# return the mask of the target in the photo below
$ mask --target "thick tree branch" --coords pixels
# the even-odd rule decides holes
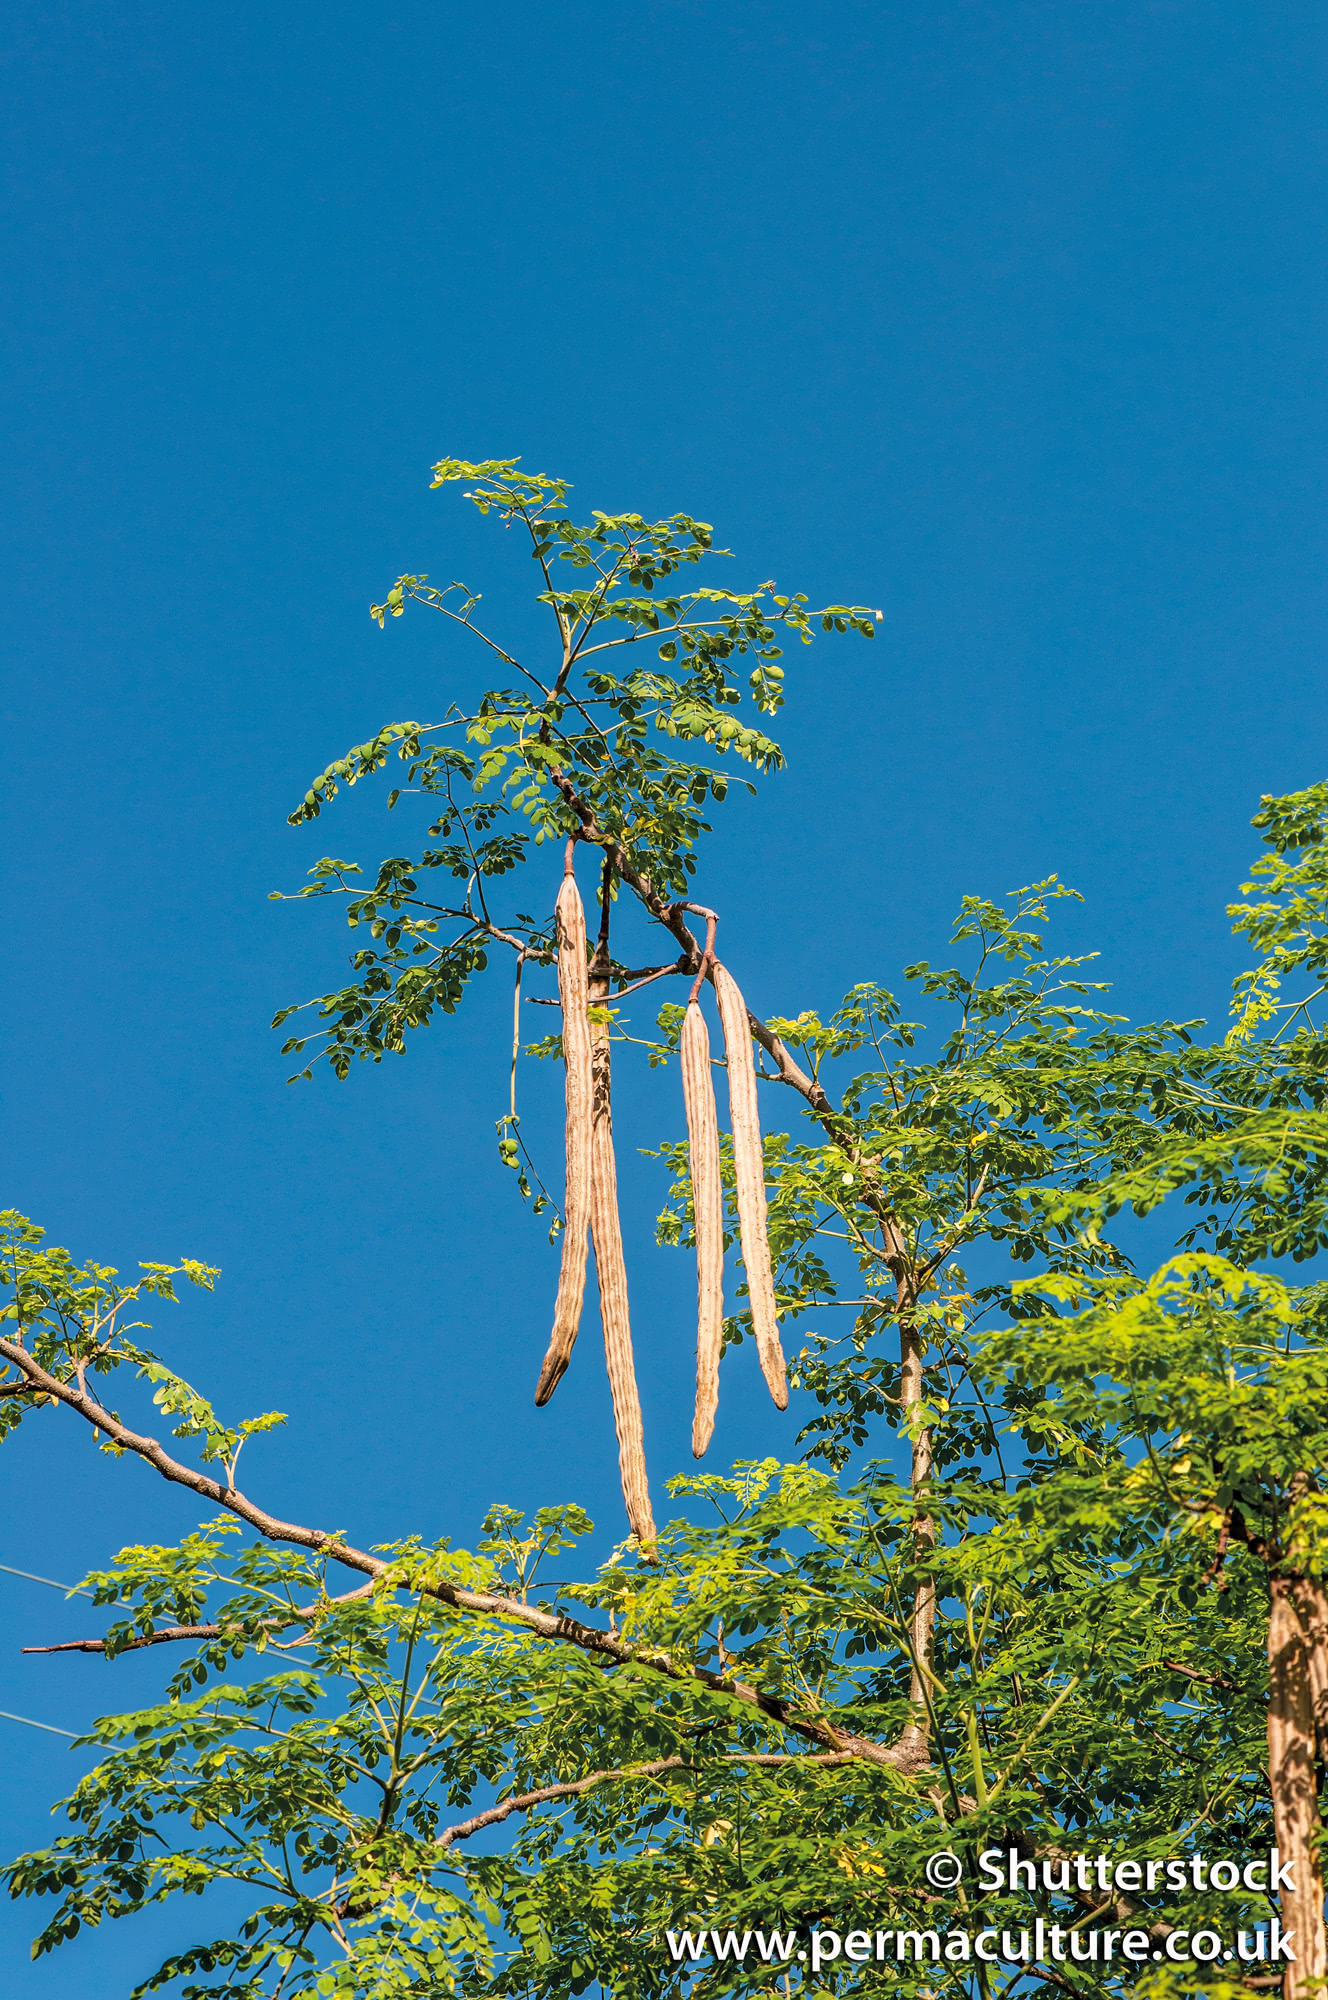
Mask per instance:
[[[620,1665],[632,1665],[681,1685],[698,1685],[756,1711],[777,1726],[833,1751],[848,1753],[870,1763],[909,1772],[922,1768],[927,1754],[909,1730],[897,1745],[885,1745],[793,1709],[787,1702],[736,1679],[674,1658],[657,1648],[635,1646],[614,1634],[557,1611],[551,1611],[494,1593],[469,1590],[442,1579],[415,1579],[398,1564],[388,1563],[321,1530],[288,1522],[268,1513],[243,1494],[172,1458],[157,1440],[133,1432],[85,1392],[54,1377],[14,1342],[0,1338],[0,1356],[46,1393],[65,1404],[118,1446],[146,1460],[163,1478],[238,1516],[267,1539],[306,1548],[374,1580],[384,1577],[459,1610],[516,1624],[542,1638],[563,1642]]]

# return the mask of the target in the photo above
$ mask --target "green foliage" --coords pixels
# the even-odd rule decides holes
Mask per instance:
[[[141,1298],[217,1275],[199,1264],[146,1265],[136,1285],[70,1259],[16,1213],[3,1218],[0,1429],[51,1399],[24,1376],[25,1355],[77,1396],[112,1372],[173,1419],[182,1448],[226,1475],[205,1489],[223,1510],[173,1547],[130,1547],[90,1579],[112,1658],[187,1626],[160,1701],[97,1725],[98,1760],[65,1803],[69,1832],[9,1868],[11,1892],[52,1899],[39,1953],[92,1926],[226,1883],[245,1911],[225,1937],[200,1905],[197,1944],[147,1974],[137,1990],[208,2000],[463,1994],[557,2000],[596,1989],[631,2000],[705,1993],[876,1993],[877,1965],[674,1960],[669,1931],[964,1930],[1066,1918],[1063,1891],[979,1895],[974,1860],[986,1848],[1164,1861],[1192,1852],[1254,1857],[1273,1843],[1264,1747],[1268,1573],[1325,1574],[1328,1318],[1321,1288],[1257,1266],[1312,1258],[1326,1242],[1324,1036],[1313,1015],[1328,962],[1328,786],[1262,803],[1266,853],[1232,915],[1257,952],[1223,1041],[1195,1022],[1134,1025],[1107,1009],[1091,958],[1047,953],[1046,926],[1069,891],[1053,877],[1003,899],[965,898],[945,964],[873,969],[827,1014],[810,1004],[764,1026],[803,1071],[796,1095],[763,1063],[770,1229],[782,1318],[803,1336],[789,1376],[802,1398],[801,1460],[677,1480],[652,1567],[628,1543],[596,1567],[580,1551],[592,1525],[577,1506],[490,1510],[472,1550],[398,1539],[365,1556],[277,1520],[252,1539],[234,1489],[237,1453],[275,1414],[228,1426],[125,1319]],[[782,759],[757,722],[781,705],[780,641],[873,626],[874,613],[777,594],[680,587],[718,553],[703,522],[568,512],[566,482],[448,459],[434,474],[528,540],[552,640],[546,663],[523,663],[477,625],[477,594],[404,576],[373,613],[380,625],[420,603],[481,640],[520,686],[469,697],[438,724],[393,723],[323,772],[292,819],[302,822],[396,757],[432,820],[415,859],[319,862],[301,896],[341,898],[361,944],[351,985],[314,1003],[334,1070],[402,1048],[408,1031],[453,1008],[495,949],[547,962],[548,920],[493,905],[544,845],[577,831],[618,851],[657,898],[685,898],[730,751],[761,775]],[[1194,1886],[1132,1895],[1139,1921],[1234,1929],[1267,1920],[1266,1897]],[[660,1241],[693,1241],[686,1143],[666,1135],[654,1150],[670,1175]],[[635,1034],[620,991],[606,1012],[615,1038],[656,1065],[672,1062],[683,1010],[666,1000],[653,1034]],[[972,1995],[973,1964],[892,1964],[885,1979],[903,1995]],[[1151,1279],[1135,1271],[1136,1224],[1180,1194],[1174,1252]],[[521,1135],[514,1088],[497,1144],[536,1213],[552,1204]],[[1157,1968],[1116,1960],[1073,1992],[1170,1991]],[[941,1846],[967,1864],[953,1891],[927,1886],[923,1864]],[[751,1324],[738,1282],[726,1338],[741,1345]],[[909,1341],[925,1369],[921,1399],[904,1396]],[[722,1145],[729,1241],[737,1237],[729,1142]],[[919,1652],[917,1605],[935,1603],[935,1640]],[[997,1970],[977,1983],[984,2000],[1014,1983]],[[655,976],[614,960],[614,985]]]
[[[156,1400],[165,1408],[186,1418],[179,1435],[205,1435],[237,1452],[242,1436],[280,1419],[256,1418],[234,1435],[220,1427],[209,1405],[129,1337],[146,1323],[126,1320],[124,1314],[145,1297],[175,1300],[174,1280],[179,1277],[210,1291],[220,1272],[188,1258],[175,1265],[142,1263],[143,1277],[130,1286],[118,1285],[116,1269],[90,1262],[78,1268],[65,1248],[42,1248],[45,1231],[15,1210],[0,1211],[0,1333],[13,1338],[57,1381],[86,1391],[88,1376],[104,1375],[128,1363],[159,1385]],[[35,1403],[55,1402],[53,1395],[33,1395],[21,1375],[10,1365],[0,1367],[0,1438],[15,1429]]]
[[[987,1338],[983,1361],[1037,1395],[1042,1436],[1094,1441],[1080,1453],[1070,1481],[1051,1482],[1037,1501],[1043,1512],[1054,1498],[1062,1532],[1073,1539],[1096,1533],[1099,1521],[1132,1522],[1138,1535],[1208,1537],[1237,1521],[1241,1540],[1308,1575],[1321,1575],[1328,1555],[1328,1512],[1317,1482],[1328,1451],[1328,1325],[1322,1286],[1293,1291],[1273,1276],[1249,1272],[1211,1254],[1189,1252],[1173,1259],[1145,1283],[1129,1273],[1091,1280],[1046,1278],[1027,1281],[1042,1297],[1081,1308],[1069,1315],[1057,1311]]]
[[[407,768],[387,803],[415,794],[429,800],[433,816],[419,858],[382,861],[367,892],[355,887],[356,863],[320,860],[300,897],[344,897],[351,928],[367,927],[370,940],[351,957],[356,980],[309,1003],[322,1027],[289,1038],[282,1053],[305,1054],[315,1043],[343,1079],[353,1062],[403,1052],[409,1032],[456,1008],[471,977],[485,968],[494,942],[548,958],[547,920],[491,908],[494,879],[514,872],[546,841],[562,842],[585,823],[572,795],[663,896],[686,897],[707,810],[728,795],[730,755],[760,774],[782,767],[780,747],[747,715],[774,716],[783,704],[783,642],[811,643],[817,630],[873,637],[878,611],[836,604],[812,611],[804,594],[780,594],[771,582],[742,593],[702,585],[683,592],[657,590],[667,579],[728,552],[713,548],[711,527],[682,514],[651,523],[638,515],[593,513],[590,523],[576,524],[567,511],[567,482],[521,472],[517,461],[443,461],[435,469],[434,486],[472,480],[466,496],[481,512],[523,532],[544,587],[536,595],[549,617],[549,647],[533,665],[511,653],[475,621],[481,597],[457,582],[438,589],[421,576],[403,576],[372,614],[381,626],[413,601],[471,634],[526,685],[487,691],[433,723],[392,722],[322,771],[291,818],[293,825],[317,818],[340,790],[376,773],[394,756]],[[433,872],[466,885],[450,902],[420,879]],[[642,644],[654,649],[649,665],[634,657]],[[273,1022],[282,1025],[301,1009],[287,1006]]]
[[[1244,896],[1263,895],[1260,902],[1231,905],[1237,933],[1247,935],[1260,953],[1260,964],[1237,979],[1231,1011],[1236,1019],[1229,1038],[1244,1041],[1261,1025],[1282,1016],[1282,1033],[1302,1020],[1308,1029],[1310,1007],[1323,994],[1328,955],[1328,782],[1282,798],[1265,797],[1253,824],[1262,829],[1270,852],[1254,864],[1251,881],[1243,885]],[[1302,990],[1288,1002],[1277,999],[1285,979],[1302,975]],[[1304,992],[1305,975],[1314,990]]]
[[[940,1761],[921,1776],[805,1755],[785,1731],[629,1664],[608,1674],[579,1651],[430,1606],[410,1585],[440,1566],[555,1606],[596,1605],[626,1636],[678,1660],[721,1669],[840,1727],[888,1741],[910,1712],[905,1603],[912,1585],[911,1494],[878,1468],[846,1486],[809,1468],[762,1465],[676,1485],[678,1499],[704,1501],[712,1521],[680,1519],[666,1534],[657,1572],[618,1563],[583,1583],[537,1586],[533,1560],[589,1525],[495,1512],[476,1558],[411,1548],[369,1597],[333,1604],[319,1565],[254,1547],[227,1561],[194,1538],[191,1579],[229,1592],[217,1613],[235,1649],[271,1650],[293,1599],[316,1607],[298,1626],[299,1668],[191,1688],[226,1670],[214,1645],[179,1670],[170,1700],[98,1726],[105,1755],[66,1803],[73,1830],[11,1871],[13,1891],[58,1899],[37,1948],[49,1950],[81,1928],[223,1881],[246,1886],[254,1907],[239,1933],[169,1962],[138,1991],[171,1985],[190,1995],[283,1992],[572,1994],[592,1986],[642,1996],[683,1990],[662,1942],[667,1928],[971,1927],[972,1902],[925,1891],[921,1866],[939,1840],[971,1854],[1008,1838],[1070,1840],[1121,1854],[1170,1854],[1191,1827],[1220,1849],[1268,1844],[1267,1806],[1247,1788],[1262,1721],[1258,1594],[1243,1571],[1220,1601],[1199,1587],[1208,1549],[1140,1534],[1135,1510],[1079,1489],[1070,1451],[1028,1504],[995,1481],[942,1482],[933,1498],[947,1533],[935,1566],[947,1606],[930,1695]],[[469,1845],[457,1831],[494,1799],[562,1785],[570,1789]],[[1188,1916],[1252,1922],[1250,1897],[1192,1896]],[[155,1586],[143,1551],[123,1558],[121,1594],[136,1601]],[[1027,1897],[984,1903],[982,1922],[1027,1922]],[[945,1833],[935,1821],[980,1792],[986,1804]],[[747,1974],[715,1968],[716,1991],[743,1991]],[[842,1966],[825,1990],[854,1990],[861,1976]],[[1217,1777],[1237,1795],[1223,1812],[1208,1795]]]
[[[1243,1140],[1230,1091],[1289,1090],[1287,1043],[1204,1047],[1189,1027],[1132,1030],[1087,1004],[1081,962],[1044,957],[1045,885],[1002,906],[967,902],[956,930],[966,968],[908,968],[926,1019],[904,1024],[888,991],[860,984],[824,1025],[810,1011],[775,1027],[821,1076],[870,1050],[876,1067],[849,1075],[831,1139],[768,1139],[772,1225],[786,1313],[815,1313],[851,1273],[866,1292],[846,1354],[826,1335],[808,1341],[795,1374],[820,1402],[806,1445],[841,1472],[768,1464],[673,1483],[684,1512],[662,1536],[657,1570],[620,1557],[580,1581],[543,1575],[590,1527],[578,1510],[492,1511],[474,1555],[400,1544],[371,1593],[336,1601],[323,1558],[238,1541],[227,1519],[168,1549],[129,1549],[90,1586],[128,1614],[108,1634],[112,1653],[168,1620],[217,1626],[175,1672],[166,1702],[100,1726],[106,1754],[67,1803],[74,1831],[13,1868],[12,1890],[58,1898],[40,1950],[98,1922],[222,1880],[248,1885],[253,1907],[240,1931],[171,1960],[141,1988],[191,1995],[433,1992],[664,1995],[687,1987],[661,1940],[668,1929],[974,1928],[971,1857],[1010,1838],[1161,1859],[1191,1847],[1254,1853],[1271,1841],[1262,1759],[1264,1587],[1248,1547],[1234,1544],[1214,1578],[1216,1536],[1229,1509],[1306,1562],[1321,1561],[1322,1500],[1302,1483],[1328,1450],[1328,1376],[1321,1299],[1207,1253],[1182,1254],[1145,1282],[1101,1235],[1102,1193],[1166,1160],[1172,1132],[1197,1133],[1234,1174]],[[911,1714],[908,1605],[921,1575],[934,1580],[941,1611],[925,1697],[936,1760],[920,1773],[831,1761],[779,1722],[631,1661],[608,1670],[581,1648],[430,1602],[420,1587],[439,1574],[576,1617],[601,1617],[645,1655],[747,1683],[797,1714],[877,1742],[895,1741]],[[870,1188],[886,1175],[918,1269],[930,1271],[934,1552],[913,1542],[917,1497],[881,1463],[848,1473],[848,1449],[898,1422],[898,1368],[881,1343],[893,1320]],[[8,1256],[28,1325],[43,1315],[58,1372],[114,1295],[12,1218]],[[1140,1898],[1144,1911],[1228,1932],[1263,1915],[1247,1892]],[[947,1900],[922,1884],[939,1812],[971,1875]],[[1043,1894],[984,1900],[980,1922],[1017,1924],[1059,1905]],[[234,1665],[290,1648],[299,1668],[233,1680]],[[681,1149],[672,1144],[674,1238],[688,1233]],[[844,1963],[820,1969],[824,1992],[855,1991],[865,1975]],[[466,1832],[486,1808],[553,1789],[544,1801]],[[713,1991],[748,1990],[746,1969],[708,1965]],[[925,1968],[928,1990],[966,1990],[964,1969]],[[990,1268],[970,1287],[954,1261],[960,1240]],[[178,1380],[136,1346],[130,1358],[151,1383]],[[922,1991],[923,1969],[898,1968],[903,1990]],[[1003,1276],[994,1254],[1041,1274]],[[1099,1221],[1079,1226],[1094,1189]]]

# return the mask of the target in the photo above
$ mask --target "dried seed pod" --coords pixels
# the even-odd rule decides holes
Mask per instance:
[[[632,1349],[626,1273],[617,1195],[616,1168],[612,1131],[609,1023],[605,1020],[590,1022],[594,1090],[591,1153],[591,1224],[607,1364],[618,1440],[621,1482],[630,1527],[648,1551],[656,1536],[649,1496],[642,1417]]]
[[[555,905],[555,928],[558,941],[558,977],[562,1014],[562,1038],[565,1067],[566,1145],[566,1183],[560,1276],[552,1332],[536,1391],[537,1407],[547,1403],[567,1367],[578,1332],[585,1294],[591,1204],[593,1091],[584,906],[573,874],[567,873]]]
[[[700,1459],[708,1448],[714,1429],[723,1328],[723,1201],[717,1114],[708,1033],[701,1007],[693,1000],[687,1007],[680,1039],[681,1070],[689,1139],[690,1170],[697,1251],[698,1301],[696,1405],[692,1436],[693,1455]]]
[[[780,1410],[787,1406],[788,1394],[785,1364],[779,1332],[767,1231],[767,1205],[752,1042],[746,1006],[737,984],[722,965],[714,963],[713,980],[724,1033],[728,1072],[736,1196],[742,1256],[746,1270],[752,1319],[761,1368],[773,1399]]]

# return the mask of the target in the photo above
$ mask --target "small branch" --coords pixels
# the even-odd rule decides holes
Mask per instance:
[[[1215,1554],[1211,1564],[1201,1580],[1203,1587],[1214,1586],[1220,1594],[1225,1591],[1229,1580],[1225,1572],[1225,1564],[1232,1526],[1231,1509],[1223,1513]]]
[[[1165,1669],[1176,1673],[1195,1682],[1232,1692],[1240,1692],[1237,1683],[1225,1677],[1208,1675],[1174,1660],[1164,1660],[1160,1664]]]
[[[152,1646],[161,1643],[221,1638],[223,1631],[221,1626],[213,1624],[163,1627],[129,1641],[116,1650],[126,1652]],[[27,1646],[20,1649],[22,1654],[105,1653],[108,1641],[88,1639],[43,1646]]]
[[[516,961],[513,1009],[513,1033],[510,1072],[510,1096],[509,1115],[515,1125],[517,1116],[516,1107],[516,1095],[517,1073],[520,1050],[520,1019],[522,970],[526,954],[524,950],[518,953]]]
[[[679,1770],[696,1771],[705,1769],[679,1755],[642,1766],[603,1769],[578,1780],[555,1784],[513,1796],[463,1822],[444,1830],[437,1838],[442,1848],[502,1821],[517,1812],[524,1812],[551,1801],[580,1795],[605,1782],[649,1779]],[[749,1764],[766,1768],[774,1766],[836,1766],[855,1761],[852,1753],[837,1752],[818,1756],[791,1756],[755,1753],[726,1755],[722,1764]]]
[[[1072,1982],[1055,1970],[1051,1965],[1039,1962],[1025,1968],[1027,1976],[1046,1980],[1062,1991],[1076,1996],[1076,2000],[1081,2000],[1088,1989]]]
[[[624,978],[632,983],[619,987],[608,996],[612,1000],[617,1000],[666,976],[685,975],[693,969],[684,956],[676,961],[653,967],[642,968],[639,973],[626,971],[610,974],[612,978]],[[527,1004],[560,1008],[562,1002],[555,998],[532,997]]]
[[[712,973],[715,957],[714,951],[718,918],[715,912],[690,904],[688,908],[706,917],[707,925],[706,944],[700,967],[689,995],[689,1006],[697,1002],[702,982]]]
[[[989,1169],[984,1163],[977,1185],[943,1247],[932,1254],[922,1267],[918,1275],[918,1286],[925,1285],[938,1268],[954,1253],[977,1212],[977,1207],[988,1177]]]
[[[161,1626],[149,1634],[138,1636],[117,1649],[117,1653],[136,1650],[162,1643],[210,1640],[242,1635],[236,1627],[224,1627],[219,1624]],[[274,1633],[288,1629],[293,1624],[313,1621],[330,1606],[348,1603],[370,1595],[374,1586],[372,1581],[349,1592],[325,1599],[310,1607],[291,1607],[287,1613],[263,1622],[263,1631]],[[20,1648],[22,1654],[87,1653],[105,1653],[108,1643],[105,1639],[90,1639],[51,1645]]]
[[[678,961],[649,970],[642,976],[634,979],[631,984],[621,987],[609,997],[615,1000],[619,999],[644,987],[663,977],[685,974],[692,968],[683,960]]]
[[[547,1786],[512,1797],[443,1831],[438,1837],[438,1846],[446,1848],[459,1839],[465,1839],[488,1827],[502,1822],[515,1813],[527,1811],[547,1802],[580,1795],[600,1784],[614,1780],[647,1779],[677,1770],[692,1768],[682,1756],[677,1756],[633,1769],[605,1769],[590,1774],[579,1780]]]

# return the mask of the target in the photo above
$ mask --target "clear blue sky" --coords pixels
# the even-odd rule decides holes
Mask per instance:
[[[688,510],[714,522],[744,574],[884,608],[874,648],[843,641],[790,662],[789,775],[728,815],[703,877],[754,1006],[788,1014],[940,950],[956,898],[1059,873],[1088,897],[1062,934],[1103,957],[1128,1013],[1219,1016],[1238,960],[1222,912],[1250,854],[1257,796],[1324,777],[1324,22],[1320,7],[1195,0],[983,5],[488,5],[14,5],[0,32],[6,140],[4,478],[8,1034],[5,1195],[77,1252],[120,1264],[191,1253],[225,1268],[217,1297],[156,1316],[173,1359],[233,1413],[290,1409],[292,1428],[252,1448],[247,1481],[277,1509],[376,1541],[414,1530],[469,1540],[486,1502],[578,1498],[616,1535],[620,1515],[606,1397],[591,1337],[549,1411],[529,1399],[546,1334],[553,1263],[493,1154],[505,1087],[506,987],[387,1067],[287,1090],[270,1013],[338,979],[346,936],[316,910],[266,901],[327,851],[370,859],[397,846],[362,793],[297,834],[283,820],[316,769],[386,719],[436,714],[476,670],[422,615],[379,634],[366,607],[403,568],[463,577],[504,604],[530,567],[426,478],[437,456],[511,454],[571,478],[585,507]],[[5,1452],[3,1563],[71,1580],[131,1539],[177,1539],[195,1511],[49,1416]],[[671,1077],[624,1088],[620,1124],[650,1457],[657,1484],[687,1462],[691,1271],[649,1242],[661,1182],[630,1150],[682,1128]],[[53,1592],[1,1575],[0,1707],[68,1729],[152,1696],[162,1661],[21,1660],[18,1645],[100,1629]],[[28,1970],[33,1908],[0,1914],[0,1988],[48,1997],[127,1992],[177,1922],[82,1943]],[[0,1720],[0,1816],[6,1853],[48,1838],[47,1804],[86,1759],[50,1736]],[[787,1449],[794,1429],[757,1396],[754,1365],[726,1381],[715,1460]]]

